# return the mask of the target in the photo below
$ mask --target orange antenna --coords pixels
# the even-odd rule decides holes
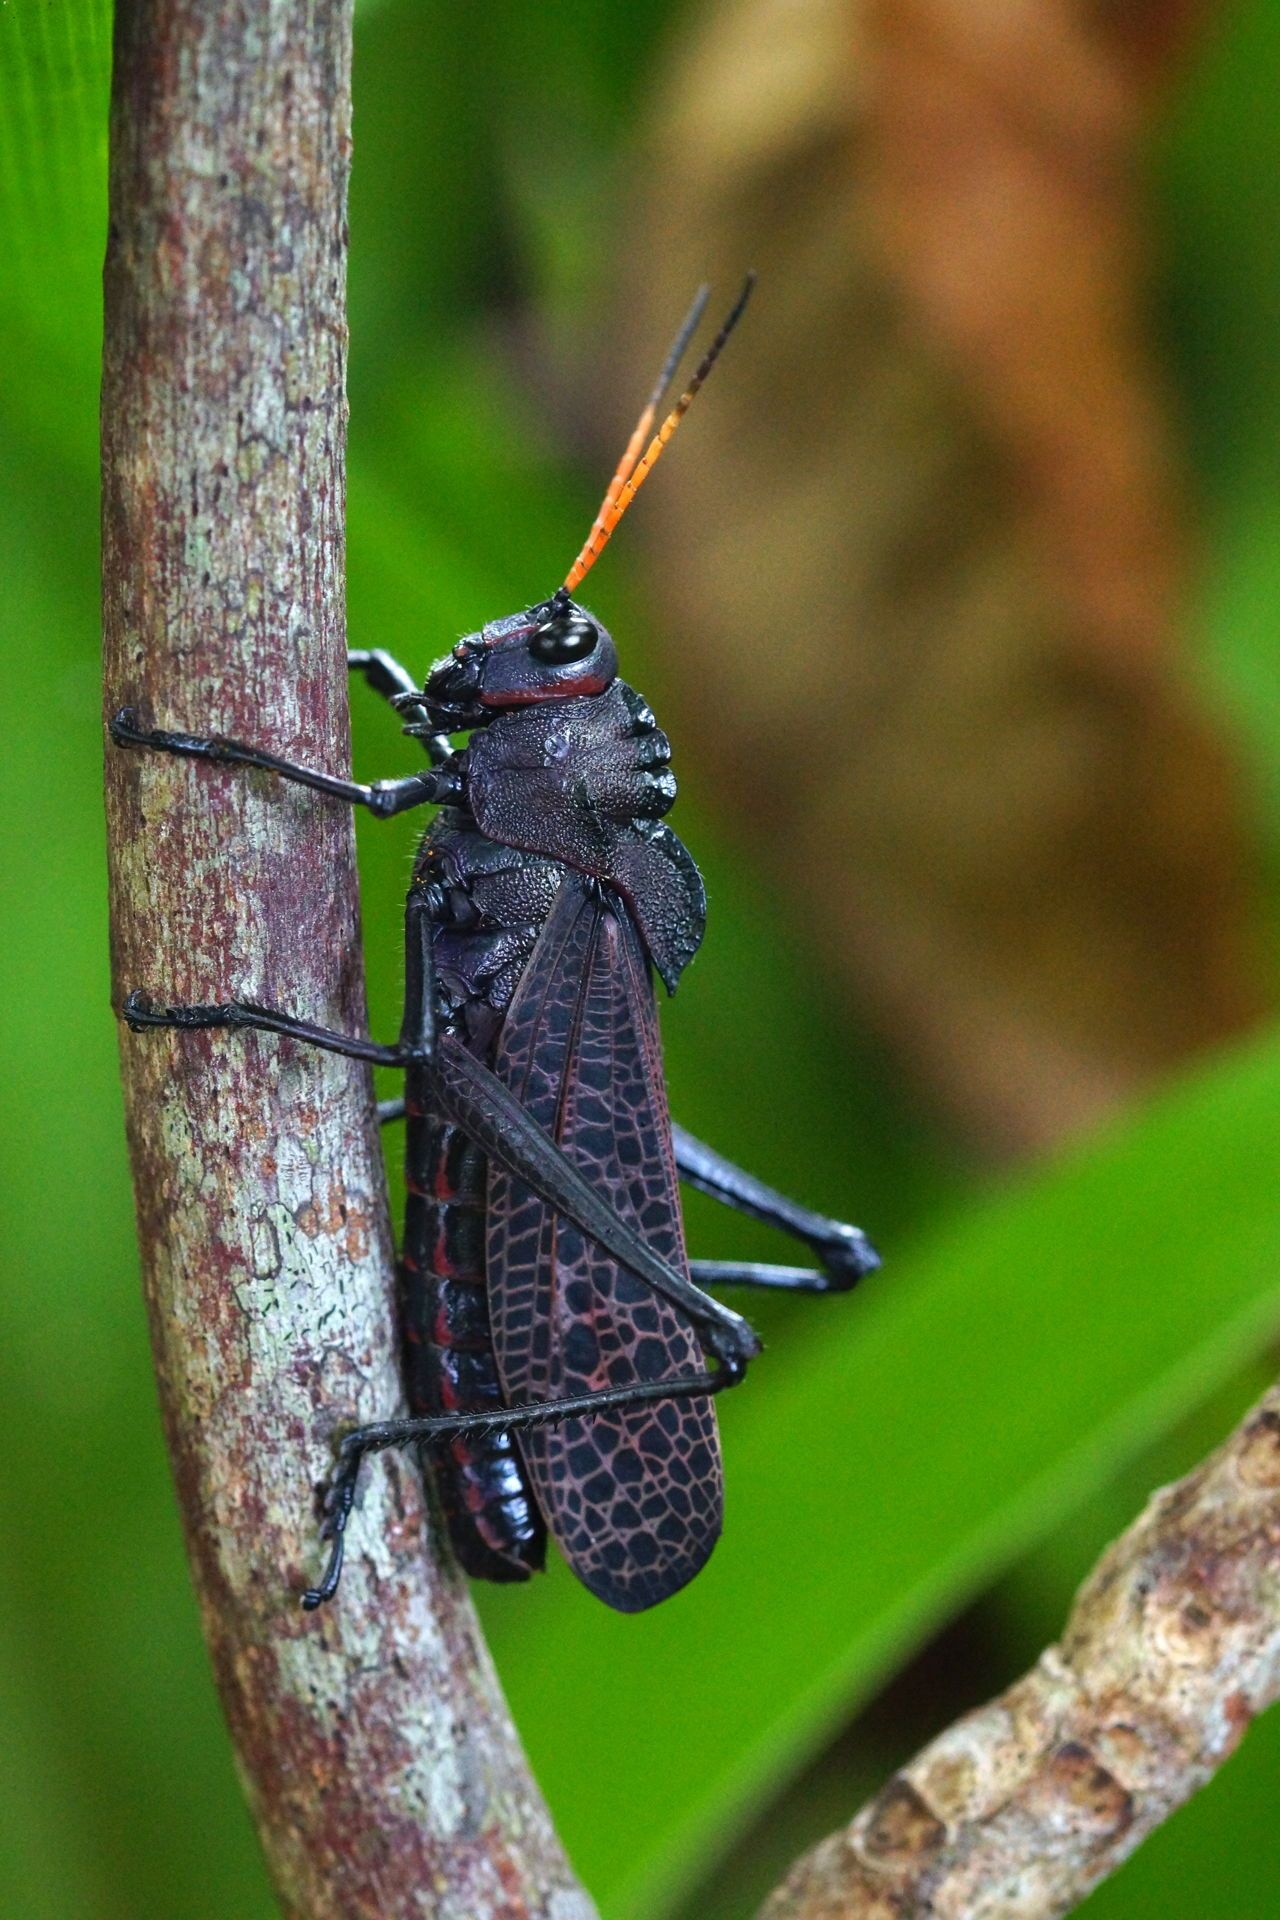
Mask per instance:
[[[571,593],[592,567],[699,391],[744,311],[755,284],[755,273],[749,273],[734,305],[693,374],[687,387],[640,459],[637,452],[652,427],[657,409],[706,305],[707,289],[700,289],[612,479],[585,542],[565,580],[563,590]]]
[[[607,538],[608,518],[651,433],[657,410],[705,310],[710,290],[704,283],[697,291],[690,309],[669,351],[654,387],[622,455],[589,533],[584,552],[600,534]]]
[[[652,429],[657,410],[686,351],[690,340],[702,318],[709,298],[709,287],[704,283],[698,289],[687,315],[670,349],[644,409],[630,439],[605,497],[606,504],[611,504],[630,474]]]

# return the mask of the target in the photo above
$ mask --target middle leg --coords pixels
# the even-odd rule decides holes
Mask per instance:
[[[700,1284],[733,1284],[781,1287],[799,1291],[822,1292],[846,1290],[880,1266],[880,1257],[866,1235],[857,1227],[820,1215],[781,1194],[694,1137],[679,1125],[673,1125],[673,1142],[677,1167],[682,1178],[690,1185],[742,1213],[783,1229],[809,1247],[821,1264],[822,1273],[807,1274],[805,1270],[705,1262],[693,1263]]]
[[[707,1290],[728,1286],[812,1294],[822,1294],[847,1291],[857,1280],[824,1269],[806,1268],[767,1263],[694,1259],[690,1261],[690,1271],[696,1285]]]
[[[820,1270],[767,1263],[691,1260],[690,1271],[697,1287],[737,1286],[818,1294],[847,1290],[880,1265],[879,1255],[861,1230],[812,1212],[756,1179],[676,1125],[672,1132],[678,1171],[687,1183],[746,1214],[785,1229],[810,1246],[823,1262]],[[378,1102],[378,1124],[389,1124],[405,1118],[405,1101],[401,1098]]]
[[[433,1105],[447,1118],[629,1271],[689,1317],[710,1354],[724,1366],[743,1364],[759,1353],[759,1341],[744,1318],[712,1298],[654,1251],[532,1117],[499,1078],[450,1033],[434,1034],[434,961],[429,914],[421,897],[411,893],[406,912],[406,996],[400,1042],[388,1048],[368,1039],[342,1035],[251,1002],[230,1001],[215,1005],[158,1008],[140,993],[130,994],[122,1011],[130,1027],[243,1028],[271,1031],[346,1056],[395,1067],[420,1064],[429,1080]]]

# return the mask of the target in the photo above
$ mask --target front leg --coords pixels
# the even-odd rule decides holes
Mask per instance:
[[[410,716],[404,731],[418,738],[433,766],[442,766],[454,752],[449,735],[438,730],[422,692],[409,670],[384,649],[350,650],[347,656],[348,670],[363,673],[369,685],[403,715]]]
[[[393,705],[406,697],[422,699],[422,691],[409,670],[384,649],[348,650],[347,663],[349,672],[361,672],[373,690]]]
[[[117,746],[136,747],[225,764],[244,765],[276,773],[277,777],[367,808],[377,818],[388,818],[421,804],[448,804],[460,796],[459,776],[447,768],[437,768],[400,779],[363,784],[304,767],[262,749],[220,736],[203,736],[142,727],[132,710],[124,707],[110,721],[110,736]]]
[[[813,1275],[807,1284],[793,1268],[778,1271],[798,1277],[770,1281],[767,1269],[732,1268],[722,1263],[701,1263],[701,1277],[711,1284],[783,1285],[806,1291],[837,1291],[849,1288],[881,1265],[877,1251],[860,1228],[815,1213],[763,1183],[688,1133],[683,1127],[673,1125],[673,1141],[678,1172],[688,1184],[746,1215],[783,1229],[809,1247],[822,1266],[824,1275]]]

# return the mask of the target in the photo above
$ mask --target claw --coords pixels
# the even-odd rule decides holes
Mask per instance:
[[[301,1596],[301,1605],[304,1611],[314,1611],[335,1596],[338,1587],[343,1565],[345,1545],[344,1535],[340,1533],[335,1537],[332,1550],[319,1586],[306,1589]]]
[[[321,1504],[320,1540],[332,1543],[329,1558],[319,1584],[303,1591],[301,1605],[305,1611],[314,1611],[336,1595],[344,1563],[346,1527],[354,1502],[362,1453],[358,1445],[351,1444],[357,1437],[349,1433],[339,1445],[337,1465],[324,1493]]]
[[[132,1032],[141,1033],[154,1024],[155,1007],[150,997],[144,990],[134,989],[127,996],[122,1006],[122,1016]]]
[[[737,1325],[729,1328],[717,1326],[707,1329],[705,1346],[734,1384],[745,1375],[748,1362],[762,1351],[762,1343],[759,1337],[745,1320],[738,1319]]]
[[[840,1223],[833,1223],[830,1235],[817,1250],[824,1266],[835,1285],[842,1289],[850,1288],[867,1275],[879,1269],[882,1263],[879,1253],[860,1229]]]

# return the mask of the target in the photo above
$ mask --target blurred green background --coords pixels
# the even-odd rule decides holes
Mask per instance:
[[[834,1823],[934,1730],[1011,1679],[1058,1630],[1078,1579],[1155,1484],[1193,1464],[1275,1372],[1280,1313],[1280,1054],[1265,1032],[1196,1067],[1044,1164],[985,1172],[902,1081],[882,1043],[832,1018],[800,935],[777,938],[768,887],[730,847],[733,798],[697,781],[698,742],[687,726],[675,743],[686,788],[677,823],[705,867],[713,906],[709,943],[665,1023],[673,1104],[687,1124],[814,1203],[865,1223],[892,1259],[884,1278],[853,1301],[762,1312],[770,1353],[724,1413],[730,1491],[727,1536],[704,1576],[653,1616],[615,1618],[555,1569],[532,1590],[479,1595],[500,1673],[569,1849],[606,1916],[745,1916],[791,1854]],[[137,1280],[108,991],[100,787],[96,423],[110,10],[98,0],[11,0],[0,16],[0,571],[5,688],[4,1307],[0,1391],[7,1431],[0,1487],[0,1911],[27,1920],[251,1920],[274,1910],[235,1781],[196,1626],[160,1435]],[[595,363],[620,445],[632,396],[596,325],[611,290],[629,144],[687,0],[472,9],[375,0],[358,10],[351,289],[350,615],[353,643],[386,645],[423,670],[459,633],[544,591],[583,536],[602,476],[520,369],[528,314],[562,366]],[[1251,824],[1273,914],[1280,900],[1280,707],[1273,636],[1280,579],[1280,115],[1280,11],[1260,0],[1226,10],[1169,102],[1150,154],[1161,237],[1163,335],[1195,466],[1205,536],[1196,643],[1207,700],[1230,712],[1258,802]],[[1211,1786],[1088,1903],[1097,1920],[1280,1912],[1275,1806],[1280,1717],[1270,1717]],[[361,835],[373,1030],[395,1027],[399,956],[396,920],[414,829]],[[647,607],[638,537],[613,553],[591,598],[621,641],[626,675],[657,697],[663,645]],[[356,765],[380,776],[413,764],[376,702],[356,699]],[[770,1237],[696,1202],[689,1210],[694,1251],[772,1254]]]

